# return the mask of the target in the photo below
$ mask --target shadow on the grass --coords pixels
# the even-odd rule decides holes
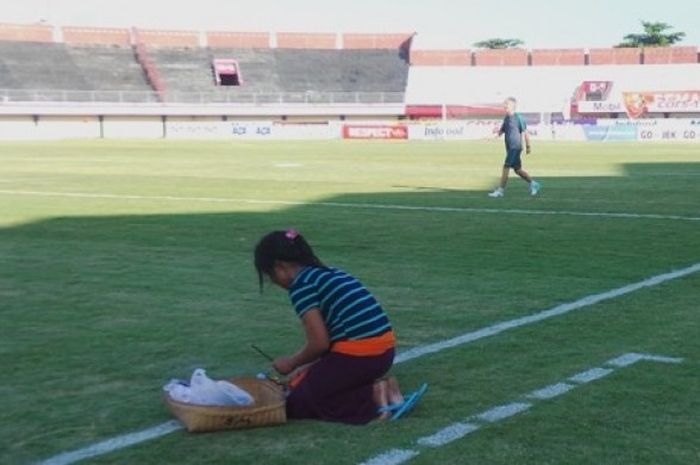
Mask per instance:
[[[625,177],[544,178],[542,198],[532,199],[514,177],[506,199],[489,200],[487,193],[421,186],[398,186],[403,192],[341,195],[317,203],[259,211],[58,217],[0,230],[2,318],[2,355],[5,371],[11,375],[2,406],[11,428],[3,425],[4,463],[25,463],[54,452],[65,438],[61,431],[92,426],[77,443],[108,435],[137,419],[168,418],[153,384],[173,376],[182,376],[198,365],[211,366],[216,375],[230,371],[255,372],[266,364],[247,348],[252,341],[274,353],[283,353],[297,346],[302,335],[282,293],[269,288],[260,296],[252,264],[252,248],[259,237],[273,229],[296,227],[308,238],[323,261],[348,269],[367,283],[387,307],[408,346],[508,316],[510,295],[526,295],[535,309],[570,296],[581,295],[613,279],[624,282],[687,262],[689,250],[700,250],[699,225],[634,220],[495,214],[491,209],[515,209],[539,201],[538,209],[645,213],[700,216],[697,203],[699,164],[627,165]],[[151,200],[75,198],[75,202],[129,204]],[[39,405],[54,404],[56,414],[40,409],[27,411],[25,398]],[[43,427],[58,434],[23,440],[27,433]],[[466,208],[470,211],[430,211],[430,207]],[[476,310],[466,315],[457,309],[467,306]],[[645,247],[629,249],[630,240]],[[582,250],[595,251],[595,257],[586,257]],[[126,414],[116,405],[131,405]],[[660,241],[674,233],[676,241]],[[231,208],[252,208],[231,202]],[[215,202],[223,210],[227,203]]]

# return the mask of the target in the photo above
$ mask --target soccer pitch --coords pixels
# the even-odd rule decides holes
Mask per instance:
[[[0,382],[0,464],[35,464],[171,420],[162,398],[161,385],[203,366],[212,378],[255,374],[268,366],[249,346],[253,342],[275,356],[293,352],[302,342],[302,329],[283,291],[269,287],[260,295],[252,262],[252,248],[259,237],[273,229],[296,227],[306,236],[322,260],[355,274],[372,290],[390,314],[404,359],[392,369],[406,391],[428,381],[430,389],[414,412],[401,421],[357,427],[301,420],[279,427],[195,435],[179,430],[79,462],[97,464],[430,464],[691,464],[700,461],[700,355],[700,145],[672,145],[541,143],[524,160],[524,168],[545,187],[538,198],[529,197],[524,183],[512,176],[504,199],[490,199],[486,195],[496,184],[504,154],[502,142],[456,143],[271,142],[265,143],[96,141],[0,144]],[[673,357],[673,364],[643,358],[625,365],[626,353]],[[504,322],[516,322],[474,338],[455,339]],[[556,307],[564,311],[526,320]]]

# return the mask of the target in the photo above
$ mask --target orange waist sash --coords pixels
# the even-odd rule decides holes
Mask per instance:
[[[394,348],[396,344],[396,340],[393,330],[382,335],[375,337],[359,340],[346,340],[337,342],[332,345],[331,351],[337,353],[354,356],[375,356],[380,355],[390,349]]]

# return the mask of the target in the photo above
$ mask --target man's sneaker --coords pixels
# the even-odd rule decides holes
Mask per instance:
[[[504,197],[504,193],[503,189],[500,187],[487,195],[492,198],[497,198]]]
[[[541,184],[535,181],[532,181],[530,185],[530,193],[533,197],[534,196],[538,195],[539,191],[541,190],[542,186]]]

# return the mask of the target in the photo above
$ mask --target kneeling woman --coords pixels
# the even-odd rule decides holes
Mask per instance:
[[[263,237],[255,248],[255,264],[262,289],[265,275],[275,284],[287,290],[295,311],[302,321],[306,337],[305,345],[293,355],[275,359],[273,367],[283,375],[290,375],[292,387],[287,399],[287,417],[294,419],[315,419],[353,424],[364,424],[376,419],[397,419],[410,410],[424,393],[426,386],[404,399],[394,378],[382,379],[393,364],[396,340],[386,313],[370,292],[355,278],[341,270],[325,266],[315,255],[307,241],[295,230],[273,232]]]

